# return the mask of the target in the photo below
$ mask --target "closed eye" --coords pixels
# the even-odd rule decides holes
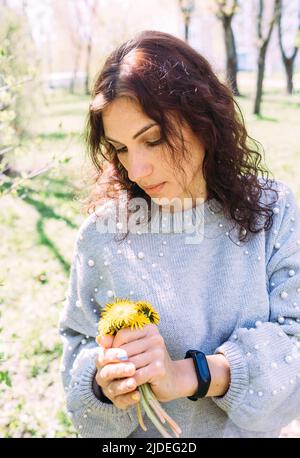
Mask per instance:
[[[158,145],[163,143],[163,139],[161,138],[156,141],[152,142],[145,142],[147,146],[152,147],[154,147]],[[117,154],[125,153],[125,150],[128,148],[126,147],[125,147],[117,149],[112,145],[114,149]]]

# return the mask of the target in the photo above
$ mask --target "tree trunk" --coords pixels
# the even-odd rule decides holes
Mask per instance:
[[[85,87],[85,91],[86,95],[89,95],[90,93],[89,80],[90,80],[89,76],[90,72],[90,65],[92,46],[92,40],[90,39],[88,43],[87,49],[87,53],[86,70]]]
[[[189,35],[189,22],[186,18],[185,21],[185,39],[186,43],[188,43]]]
[[[237,78],[237,58],[235,42],[233,31],[231,25],[231,20],[228,20],[228,17],[225,16],[222,21],[225,41],[226,55],[226,76],[228,83],[230,86],[234,95],[239,96],[240,94],[238,89]]]
[[[69,92],[72,94],[74,94],[76,81],[78,72],[80,55],[81,51],[81,47],[78,47],[76,50],[75,60],[74,65],[73,75],[69,86]]]
[[[254,109],[254,114],[260,115],[260,110],[262,98],[263,90],[263,83],[265,67],[266,49],[267,48],[261,48],[259,51],[258,65],[257,78],[256,89],[256,93]]]
[[[287,79],[287,93],[291,95],[293,92],[293,69],[294,59],[288,58],[286,59],[284,59],[284,65],[286,73]]]
[[[294,63],[296,59],[299,47],[296,45],[291,56],[289,57],[287,56],[283,47],[282,29],[281,25],[282,19],[282,4],[280,3],[280,7],[278,21],[278,25],[279,43],[282,59],[284,66],[286,74],[286,82],[287,86],[286,87],[287,93],[291,95],[293,92],[293,79]],[[299,14],[298,35],[300,32],[300,10]]]

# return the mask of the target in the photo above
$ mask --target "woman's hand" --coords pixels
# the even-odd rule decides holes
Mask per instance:
[[[177,389],[177,379],[175,371],[175,364],[171,359],[166,348],[164,340],[159,331],[157,326],[153,324],[149,324],[140,329],[133,331],[129,328],[121,329],[114,337],[106,336],[96,340],[97,342],[105,347],[109,347],[112,352],[120,349],[126,352],[129,358],[127,365],[133,363],[135,370],[130,374],[135,382],[134,388],[145,383],[149,383],[154,394],[159,402],[166,402],[178,398]],[[111,384],[110,388],[116,396],[119,391],[123,382],[115,381]],[[116,366],[110,365],[107,369],[111,374],[117,370]],[[108,384],[104,388],[108,393]],[[103,383],[103,379],[98,381]]]
[[[97,372],[95,378],[96,383],[101,387],[103,394],[113,402],[115,406],[122,410],[127,408],[131,405],[137,403],[140,399],[140,395],[138,391],[136,391],[136,382],[132,376],[135,374],[135,368],[134,364],[126,362],[120,362],[119,356],[126,356],[126,352],[124,350],[115,348],[109,348],[106,350],[102,345],[103,351],[96,362]],[[108,345],[106,342],[106,346],[110,346],[113,340],[113,336],[105,336],[106,341],[108,340]],[[135,393],[136,399],[131,398]],[[130,385],[126,384],[130,381]]]

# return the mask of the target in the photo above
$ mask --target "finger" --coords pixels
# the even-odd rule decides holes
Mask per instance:
[[[96,379],[97,383],[101,386],[106,386],[113,381],[124,378],[132,377],[135,373],[135,368],[134,364],[130,363],[120,363],[118,364],[111,364],[99,369],[96,375]]]
[[[138,390],[134,390],[134,391],[129,393],[118,396],[116,396],[113,400],[114,404],[119,408],[124,410],[128,408],[131,405],[137,404],[140,400],[141,396]]]
[[[123,345],[118,348],[125,350],[131,362],[133,356],[138,355],[144,353],[148,351],[154,351],[152,350],[160,345],[159,336],[159,334],[155,334],[153,335],[138,339]]]
[[[101,346],[108,348],[112,347],[113,342],[114,340],[114,336],[110,335],[106,335],[102,336],[98,335],[96,338],[96,342]]]
[[[136,369],[136,370],[141,368],[150,364],[153,359],[153,356],[151,352],[149,351],[145,351],[147,352],[144,352],[134,356],[130,356],[129,362],[133,363]]]
[[[96,361],[96,368],[98,369],[103,366],[103,363],[105,351],[104,347],[100,346],[98,350],[98,355]]]
[[[125,351],[121,349],[117,348],[119,349],[113,349],[115,350],[108,353],[107,354],[108,350],[104,351],[104,353],[100,355],[96,361],[96,369],[100,369],[108,364],[116,364],[121,362],[119,361],[128,361],[128,357]]]
[[[120,363],[120,361],[128,361],[128,355],[125,349],[121,348],[110,348],[105,350],[105,352],[103,360],[103,365],[105,365],[111,363]]]
[[[125,344],[145,337],[149,335],[153,335],[154,334],[159,333],[157,326],[153,324],[147,324],[149,325],[145,325],[142,329],[137,329],[131,330],[131,328],[126,328],[119,330],[116,334],[114,338],[113,345],[113,347],[120,347]]]
[[[157,360],[151,360],[150,364],[147,365],[141,368],[136,370],[134,377],[138,386],[142,385],[146,383],[153,383],[159,379],[165,376],[166,372],[165,367],[163,363],[160,359],[155,359]]]
[[[122,395],[132,391],[136,389],[137,388],[137,384],[134,378],[135,377],[128,377],[121,380],[118,380],[110,382],[106,387],[106,391],[110,397],[114,397]]]
[[[123,349],[118,348],[114,349],[106,349],[102,347],[100,347],[103,351],[100,352],[96,361],[96,368],[99,369],[103,367],[108,364],[115,363],[120,363],[120,361],[128,361],[128,357],[127,352]]]

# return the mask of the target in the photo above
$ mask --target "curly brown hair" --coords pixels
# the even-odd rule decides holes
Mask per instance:
[[[180,169],[185,150],[181,134],[177,135],[171,122],[172,114],[180,121],[187,123],[205,146],[205,154],[202,166],[203,177],[206,182],[208,200],[214,198],[221,206],[225,214],[239,226],[239,239],[244,241],[250,233],[257,233],[264,229],[269,230],[273,223],[273,211],[271,207],[278,198],[278,193],[271,185],[267,168],[261,165],[262,155],[259,149],[260,143],[248,135],[242,113],[229,86],[220,82],[206,59],[186,43],[173,35],[157,31],[146,30],[139,33],[129,40],[122,44],[109,55],[95,82],[87,121],[86,138],[88,153],[94,167],[93,188],[84,205],[88,212],[95,211],[96,206],[108,198],[117,199],[121,190],[127,190],[129,198],[142,197],[149,203],[151,199],[147,193],[128,178],[127,172],[118,159],[115,148],[105,140],[101,111],[117,97],[123,96],[131,98],[139,103],[144,113],[160,125],[162,136],[172,155],[172,164]],[[263,191],[272,190],[277,194],[275,200],[270,203],[260,201]],[[261,217],[263,224],[258,224]]]

